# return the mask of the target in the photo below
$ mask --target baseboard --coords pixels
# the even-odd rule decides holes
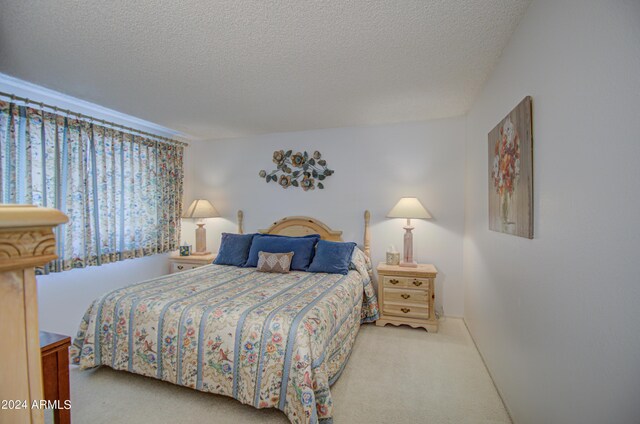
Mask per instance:
[[[478,345],[471,332],[464,317],[462,317],[462,320],[468,333],[470,336],[473,343],[476,348],[487,371],[496,390],[507,413],[512,424],[516,423],[515,422],[512,414],[499,387],[497,385],[491,371],[487,365],[486,361],[481,350],[480,350]]]

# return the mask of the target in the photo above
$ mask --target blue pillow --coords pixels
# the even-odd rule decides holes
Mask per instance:
[[[310,272],[318,272],[347,275],[351,259],[356,243],[350,242],[335,242],[320,240],[317,244],[315,255],[313,261],[307,270]]]
[[[258,255],[260,251],[272,253],[283,253],[294,252],[291,265],[292,270],[306,271],[313,258],[315,245],[320,238],[318,234],[301,237],[294,237],[274,235],[265,235],[257,234],[252,241],[245,267],[257,267]]]
[[[256,234],[244,234],[246,235],[227,233],[222,233],[221,243],[219,251],[213,263],[220,265],[224,265],[243,266],[247,259],[252,241]]]

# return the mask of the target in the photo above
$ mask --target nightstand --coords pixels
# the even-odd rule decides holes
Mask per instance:
[[[215,258],[216,258],[217,254],[200,255],[180,256],[178,252],[171,253],[169,258],[170,270],[171,274],[195,268],[206,265],[211,264]]]
[[[39,336],[43,382],[43,399],[52,402],[59,401],[58,407],[53,409],[53,422],[56,424],[69,424],[71,412],[69,377],[69,349],[71,342],[71,337],[40,331]]]
[[[405,324],[415,328],[421,327],[431,332],[438,332],[438,323],[434,309],[436,268],[430,264],[420,264],[413,268],[381,263],[377,266],[378,276],[378,298],[380,306],[380,318],[376,322],[377,327],[389,324],[398,325]]]

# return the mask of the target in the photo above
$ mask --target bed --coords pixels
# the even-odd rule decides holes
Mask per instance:
[[[70,351],[71,362],[83,369],[105,366],[163,380],[202,391],[229,396],[257,408],[279,408],[294,423],[332,422],[333,408],[330,387],[339,377],[346,364],[361,323],[370,322],[378,318],[378,306],[371,280],[371,264],[369,258],[369,213],[365,212],[365,251],[355,248],[347,275],[295,271],[288,274],[257,273],[256,269],[213,264],[128,286],[103,295],[89,306]],[[317,233],[325,240],[341,241],[341,232],[332,230],[320,221],[305,217],[292,217],[278,221],[262,233],[295,236]]]

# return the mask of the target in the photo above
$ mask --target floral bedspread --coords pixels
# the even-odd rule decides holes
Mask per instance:
[[[144,282],[113,291],[94,301],[84,316],[70,352],[71,362],[85,369],[102,365],[164,380],[198,390],[231,396],[242,402],[258,408],[274,407],[284,411],[292,423],[331,422],[333,408],[330,386],[339,376],[348,358],[361,322],[374,321],[378,316],[378,303],[371,283],[369,262],[361,251],[355,251],[349,275],[298,272],[275,274],[257,272],[255,268],[210,265]]]

